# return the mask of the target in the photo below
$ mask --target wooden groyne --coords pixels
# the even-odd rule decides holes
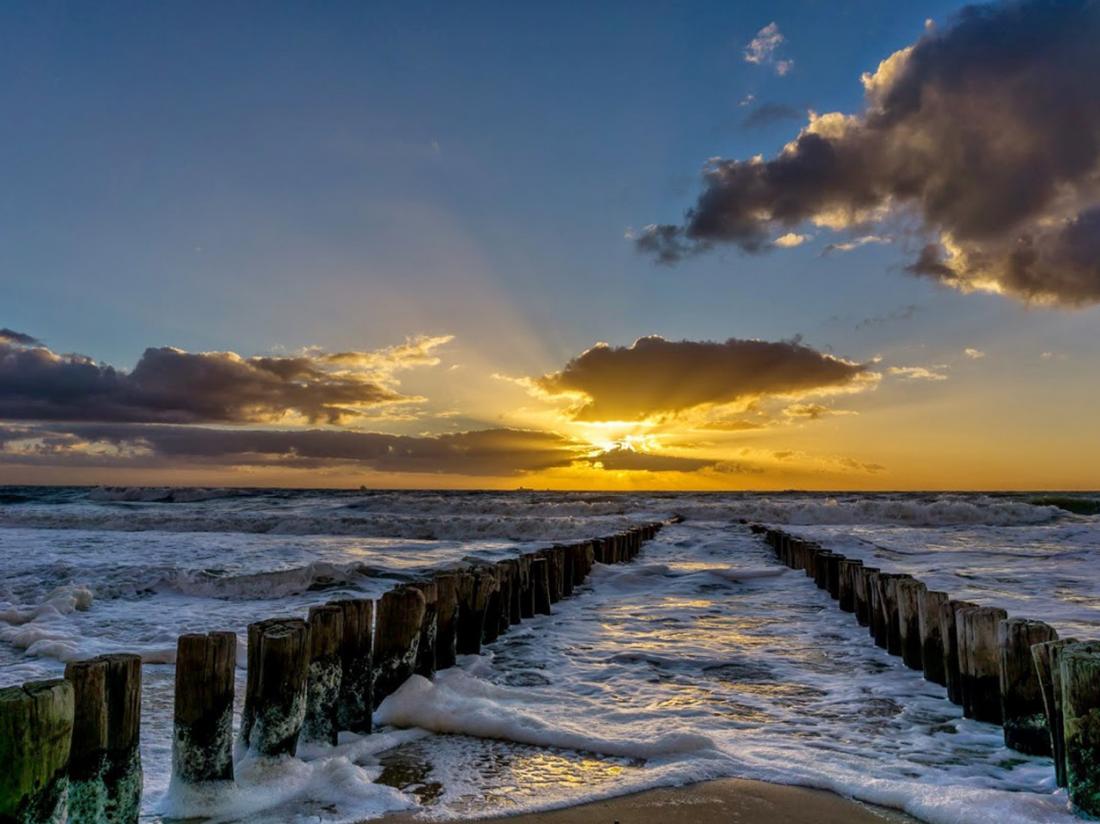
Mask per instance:
[[[177,642],[171,782],[176,786],[205,789],[233,783],[235,758],[294,756],[300,742],[335,744],[338,732],[371,733],[371,713],[413,673],[431,678],[436,671],[454,666],[458,654],[475,654],[520,622],[552,612],[552,604],[575,594],[597,564],[628,563],[673,518],[587,541],[550,547],[493,563],[480,560],[395,587],[377,599],[338,599],[310,609],[308,617],[271,618],[249,625],[245,701],[235,747],[233,729],[237,637],[232,631],[182,635]],[[0,690],[0,824],[137,824],[143,781],[140,754],[141,661],[138,655],[108,655],[67,665],[64,679],[32,682]]]
[[[1003,609],[952,599],[948,593],[931,590],[911,575],[884,572],[776,528],[751,523],[750,530],[763,536],[780,562],[793,569],[801,569],[869,631],[874,643],[901,658],[905,665],[922,672],[926,680],[945,687],[947,699],[962,707],[966,717],[1003,726],[1005,745],[1025,754],[1053,756],[1057,786],[1067,787],[1073,807],[1090,817],[1100,817],[1100,643],[1058,638],[1057,632],[1045,622],[1008,616]]]

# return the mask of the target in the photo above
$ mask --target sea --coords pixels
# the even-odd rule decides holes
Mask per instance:
[[[942,691],[883,650],[802,573],[781,567],[747,522],[776,525],[887,570],[910,572],[934,589],[1051,623],[1063,637],[1100,638],[1100,494],[760,494],[354,491],[167,488],[2,487],[0,491],[0,686],[61,675],[66,662],[109,652],[137,652],[144,659],[141,745],[145,777],[143,821],[199,816],[218,821],[354,822],[408,809],[438,820],[554,808],[650,788],[731,776],[826,789],[939,824],[1074,821],[1065,792],[1055,787],[1051,761],[1006,750],[999,727],[965,719]],[[403,581],[474,558],[494,560],[558,542],[594,537],[675,514],[685,521],[665,528],[631,564],[598,567],[576,594],[430,681],[415,675],[380,707],[372,736],[342,733],[337,747],[311,744],[282,762],[239,761],[235,786],[187,793],[170,781],[175,639],[185,632],[231,630],[239,634],[237,709],[243,697],[246,626],[275,616],[304,616],[310,606],[338,597],[374,597]]]

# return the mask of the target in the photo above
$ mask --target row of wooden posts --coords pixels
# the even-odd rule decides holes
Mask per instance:
[[[659,521],[589,541],[550,547],[494,563],[479,561],[395,587],[376,600],[344,599],[311,608],[307,618],[273,618],[248,626],[246,693],[235,754],[274,757],[295,754],[299,741],[336,743],[338,730],[370,733],[373,711],[413,673],[428,677],[455,664],[457,655],[475,654],[520,621],[551,613],[551,604],[571,595],[597,564],[629,562],[664,524]],[[132,824],[138,820],[142,788],[140,752],[141,659],[136,655],[108,655],[67,665],[64,679],[33,682],[0,690],[0,824]],[[181,635],[177,646],[172,764],[173,786],[200,788],[234,780],[233,716],[237,637],[231,632]]]
[[[966,717],[1003,726],[1005,745],[1022,753],[1053,757],[1057,786],[1067,787],[1072,804],[1087,815],[1100,817],[1100,643],[1059,637],[1055,629],[1042,621],[1009,617],[1005,610],[953,599],[946,592],[931,590],[910,574],[885,572],[777,529],[753,523],[751,530],[762,535],[784,565],[804,571],[862,626],[867,626],[875,644],[900,658],[910,668],[922,671],[926,680],[945,687],[948,700],[962,707]]]

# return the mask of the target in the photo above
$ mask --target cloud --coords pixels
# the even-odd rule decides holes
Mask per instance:
[[[847,410],[836,410],[818,403],[807,403],[803,404],[796,404],[789,406],[783,410],[783,414],[792,418],[805,418],[809,420],[817,420],[825,417],[837,415],[852,415],[857,413]]]
[[[620,447],[599,453],[587,459],[590,464],[599,463],[607,471],[691,472],[717,465],[717,461],[656,454]]]
[[[964,350],[965,356],[970,359],[977,360],[985,357],[987,355],[984,351],[974,348],[969,347]]]
[[[744,50],[744,60],[750,64],[771,66],[780,77],[789,73],[793,68],[794,64],[793,60],[785,59],[776,59],[776,51],[785,42],[785,38],[779,29],[778,25],[773,21],[758,31],[756,35],[746,46]]]
[[[370,413],[374,407],[418,401],[395,390],[395,371],[438,362],[432,351],[450,338],[412,338],[403,345],[374,352],[345,352],[330,354],[313,350],[298,355],[243,357],[232,352],[191,353],[171,347],[147,348],[134,368],[128,372],[77,354],[57,354],[42,346],[32,347],[0,339],[0,420],[46,420],[171,423],[270,423],[298,416],[311,422],[338,423]]]
[[[888,374],[907,380],[945,381],[948,376],[939,370],[947,369],[946,365],[938,365],[933,367],[912,366],[896,367],[892,366],[887,369]]]
[[[0,328],[0,344],[5,344],[15,346],[42,346],[41,342],[37,339],[29,335],[12,330],[8,328]]]
[[[866,101],[862,113],[812,115],[807,126],[773,159],[715,160],[706,165],[703,191],[682,225],[653,225],[635,242],[667,263],[723,242],[752,253],[766,250],[768,238],[808,222],[835,229],[913,219],[928,241],[908,270],[964,291],[1002,292],[1029,302],[1081,305],[1100,302],[1100,100],[1095,81],[1100,74],[1100,4],[1092,0],[1029,0],[967,6],[947,26],[927,29],[916,42],[890,56],[863,78]],[[780,41],[777,28],[745,53],[750,62],[766,62]]]
[[[822,251],[822,255],[826,255],[834,251],[845,252],[849,252],[870,244],[890,244],[894,240],[890,237],[875,235],[864,235],[847,241],[831,243],[826,246]]]
[[[132,465],[151,466],[211,465],[229,467],[256,467],[273,466],[286,469],[343,466],[390,472],[501,476],[566,466],[584,457],[591,447],[552,432],[502,428],[427,436],[410,436],[343,430],[302,429],[296,430],[230,429],[195,426],[136,424],[45,424],[33,426],[0,427],[0,458],[3,462],[106,466]]]
[[[801,245],[811,238],[808,235],[789,232],[775,239],[774,244],[784,248],[792,248]]]
[[[779,342],[733,339],[723,342],[669,341],[657,336],[640,338],[628,347],[614,347],[601,342],[573,359],[560,371],[535,378],[531,383],[546,395],[580,398],[572,413],[576,421],[637,420],[717,404],[770,395],[794,395],[852,387],[868,377],[867,367],[816,351],[796,340]]]
[[[804,112],[791,106],[772,102],[767,102],[756,106],[741,122],[742,128],[758,128],[763,127],[787,120],[798,120],[804,117]]]

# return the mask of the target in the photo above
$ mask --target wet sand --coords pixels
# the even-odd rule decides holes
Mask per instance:
[[[525,814],[495,819],[510,824],[666,824],[670,822],[689,822],[693,824],[849,824],[911,824],[917,820],[896,811],[866,805],[823,791],[737,779],[722,779],[685,787],[658,789],[548,812]],[[399,815],[386,818],[387,824],[400,824],[427,820],[414,815]]]

